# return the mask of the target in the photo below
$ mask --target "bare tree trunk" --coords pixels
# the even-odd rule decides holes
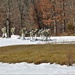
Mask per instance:
[[[10,0],[7,0],[7,17],[6,21],[7,31],[7,37],[11,37],[10,30]]]
[[[63,21],[63,22],[62,26],[63,24],[62,28],[63,27],[62,31],[65,32],[66,30],[66,26],[65,15],[66,17],[65,12],[65,0],[63,0],[63,6],[62,4],[63,10],[63,14],[62,14],[64,18]]]
[[[37,21],[39,28],[40,29],[41,29],[40,22],[39,13],[36,6],[35,1],[36,0],[32,0],[33,2],[34,8],[36,15]]]
[[[75,28],[75,18],[73,16],[73,25]]]
[[[71,0],[72,3],[71,4],[70,9],[72,13],[74,9],[74,0]],[[73,15],[72,21],[73,19],[73,25],[75,28],[75,16],[73,14],[72,17]]]
[[[20,15],[20,28],[23,28],[23,15],[24,7],[22,3],[22,0],[17,0],[19,9]]]
[[[56,25],[57,27],[56,22],[56,17],[55,19],[56,15],[55,9],[56,3],[54,0],[53,5],[53,13],[54,11],[53,15],[54,25],[54,35],[57,35],[57,28]]]
[[[54,35],[58,34],[57,33],[57,29],[55,19],[54,21]]]

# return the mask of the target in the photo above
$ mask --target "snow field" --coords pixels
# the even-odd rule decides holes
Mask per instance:
[[[62,66],[58,64],[53,63],[55,64],[44,63],[37,65],[36,65],[33,63],[30,64],[25,62],[13,64],[12,62],[12,64],[6,63],[4,63],[0,62],[0,75],[3,74],[8,74],[6,75],[10,74],[8,75],[15,74],[21,74],[19,75],[24,74],[36,74],[37,75],[37,74],[52,75],[75,75],[75,64],[74,64],[71,66],[64,65]],[[12,45],[20,45],[35,44],[42,44],[47,43],[47,42],[42,41],[38,40],[40,41],[30,41],[30,39],[29,41],[30,37],[26,37],[25,40],[20,39],[16,39],[20,37],[16,35],[14,35],[10,38],[0,38],[0,47]],[[70,42],[74,42],[75,40],[75,36],[62,36],[60,37],[50,37],[51,41],[47,41],[49,42],[48,43],[55,43]],[[38,37],[37,37],[37,39],[42,39]]]

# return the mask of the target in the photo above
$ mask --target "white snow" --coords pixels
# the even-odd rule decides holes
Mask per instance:
[[[6,75],[10,74],[8,75],[15,74],[22,74],[20,75],[25,74],[25,75],[30,74],[28,75],[33,74],[31,75],[35,74],[38,75],[38,74],[42,75],[40,74],[49,75],[71,75],[75,74],[75,66],[69,66],[71,67],[64,65],[62,66],[58,64],[54,64],[44,63],[38,65],[32,64],[34,63],[29,64],[29,63],[22,62],[22,63],[11,64],[5,63],[0,63],[0,74],[8,74]]]
[[[50,36],[49,41],[39,41],[42,39],[40,37],[36,37],[36,38],[40,40],[37,41],[33,40],[34,41],[30,41],[31,38],[30,37],[26,37],[25,40],[21,39],[17,39],[20,37],[17,35],[12,35],[11,38],[0,38],[0,47],[3,46],[16,45],[21,45],[34,44],[38,44],[51,43],[58,43],[59,44],[63,43],[66,44],[66,43],[70,44],[68,43],[75,44],[75,36],[61,36],[59,37],[60,36],[55,37],[51,37]],[[35,39],[35,37],[33,38]],[[50,39],[51,39],[51,40],[50,41]]]
[[[12,64],[6,63],[4,63],[0,62],[0,75],[5,74],[9,75],[14,74],[21,74],[19,75],[26,74],[24,75],[30,74],[28,75],[33,74],[31,75],[35,74],[38,75],[38,74],[42,75],[40,74],[49,75],[75,75],[75,64],[74,64],[71,66],[64,65],[62,66],[58,64],[54,64],[44,63],[37,65],[33,64],[35,63],[30,63],[30,64],[25,62]],[[22,45],[26,44],[24,45],[31,44],[42,44],[47,43],[47,42],[39,41],[32,41],[28,40],[31,38],[29,37],[27,37],[26,40],[18,39],[16,39],[20,37],[16,35],[14,35],[10,38],[0,38],[0,47],[4,46],[15,45]],[[49,38],[53,40],[52,41],[48,41],[48,42],[49,43],[53,43],[54,41],[54,43],[69,42],[74,42],[75,40],[75,36],[62,36],[60,37],[51,37]],[[39,39],[42,39],[38,37],[36,37]]]
[[[75,44],[75,36],[58,36],[56,37],[51,37],[52,40],[56,40],[53,42],[60,43],[68,43]]]

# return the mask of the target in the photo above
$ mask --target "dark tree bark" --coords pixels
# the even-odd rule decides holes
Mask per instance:
[[[10,4],[11,0],[7,0],[7,16],[6,20],[7,32],[7,37],[11,37],[11,35],[10,28],[11,30],[10,25]]]
[[[23,14],[24,10],[24,6],[22,0],[17,0],[18,5],[20,14],[20,28],[23,28],[23,20],[24,12]]]
[[[41,28],[40,19],[38,9],[37,11],[36,0],[32,0],[34,6],[34,10],[36,15],[38,26],[40,30]]]

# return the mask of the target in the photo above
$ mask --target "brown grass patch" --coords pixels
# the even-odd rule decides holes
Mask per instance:
[[[26,45],[12,46],[4,47],[0,47],[0,62],[14,63],[25,62],[32,63],[32,62],[36,64],[43,63],[44,62],[45,63],[49,62],[48,63],[50,62],[51,63],[63,64],[72,65],[74,62],[75,64],[75,45],[73,44],[45,44],[41,45]]]

